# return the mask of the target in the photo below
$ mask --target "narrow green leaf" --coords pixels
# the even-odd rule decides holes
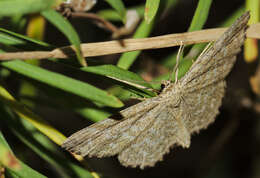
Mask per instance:
[[[177,4],[179,0],[166,0],[166,4],[164,5],[166,5],[166,9],[168,9],[173,7]]]
[[[14,37],[10,35],[8,35],[4,33],[0,32],[0,42],[1,44],[10,45],[21,45],[25,43],[24,40],[19,39]],[[1,32],[1,28],[0,30]]]
[[[0,86],[0,101],[5,104],[3,105],[9,106],[12,110],[13,111],[23,119],[26,120],[31,123],[39,130],[47,136],[56,143],[60,145],[66,138],[65,136],[53,127],[46,121],[34,113],[27,107],[22,103],[15,100],[13,96],[1,85]]]
[[[107,111],[104,110],[104,108],[96,106],[84,99],[80,97],[74,97],[76,96],[67,92],[61,91],[57,89],[45,86],[40,85],[33,81],[30,81],[29,85],[35,86],[35,88],[38,88],[37,92],[38,96],[32,96],[29,94],[21,95],[20,98],[23,103],[33,103],[41,107],[47,107],[61,112],[69,110],[78,113],[87,119],[96,122],[104,119],[111,115],[111,113]],[[52,100],[48,99],[52,97]],[[112,94],[110,91],[108,93]],[[47,98],[45,97],[48,96]]]
[[[20,14],[35,13],[48,9],[53,5],[55,1],[51,0],[1,0],[0,3],[1,10],[0,12],[0,16],[12,16],[16,14]]]
[[[101,10],[97,12],[97,16],[98,15],[103,18],[110,21],[120,21],[121,19],[121,18],[117,12],[115,10],[111,9],[104,9],[106,10]],[[128,10],[136,10],[139,16],[139,17],[143,17],[144,13],[144,5],[142,5],[140,6],[132,7]]]
[[[14,32],[1,28],[0,29],[0,42],[7,45],[18,45],[25,44],[29,45],[29,43],[37,45],[41,47],[51,48],[51,45],[42,41],[31,38]]]
[[[259,22],[260,14],[260,1],[258,0],[246,0],[246,10],[250,10],[250,16],[251,16],[249,20],[249,24],[259,23],[257,22]]]
[[[4,165],[4,166],[8,172],[11,172],[13,176],[14,175],[18,177],[25,178],[31,177],[36,178],[44,178],[46,177],[31,168],[19,160],[13,155],[12,151],[9,146],[2,134],[0,131],[0,164]]]
[[[4,121],[10,130],[26,145],[47,162],[60,173],[60,176],[66,178],[66,177],[70,177],[76,174],[76,175],[80,175],[85,174],[85,176],[89,175],[89,177],[92,177],[90,173],[87,170],[83,169],[77,169],[77,165],[76,165],[65,158],[60,150],[58,150],[56,146],[45,136],[36,129],[33,125],[22,119],[20,123],[13,114],[11,117],[11,113],[8,113],[4,108],[0,107],[0,112],[3,117]]]
[[[209,12],[212,2],[212,0],[199,0],[199,2],[198,4],[194,15],[192,21],[188,30],[190,32],[202,29],[202,28],[204,25],[208,17]]]
[[[110,5],[112,7],[116,10],[121,18],[121,19],[124,23],[125,21],[126,10],[124,4],[122,0],[106,0]]]
[[[40,13],[51,23],[57,28],[67,37],[71,44],[75,46],[75,50],[77,58],[79,62],[82,66],[86,66],[87,65],[85,60],[82,54],[80,47],[80,39],[77,33],[71,24],[63,17],[60,14],[53,10],[47,10]]]
[[[88,119],[94,122],[98,122],[102,120],[103,120],[111,115],[112,114],[108,112],[101,108],[96,108],[88,107],[84,108],[80,108],[75,111]]]
[[[199,0],[196,10],[189,28],[188,30],[189,32],[199,30],[203,28],[204,24],[205,24],[208,17],[209,12],[212,1],[213,0]],[[176,61],[177,52],[175,52],[172,54],[164,60],[163,64],[168,67],[173,67],[171,66],[175,65]],[[193,47],[189,51],[196,50],[202,49],[203,45],[202,47],[199,43],[198,45],[193,45]],[[187,72],[189,68],[188,67],[186,72]]]
[[[120,86],[116,86],[112,87],[107,90],[115,96],[119,98],[121,99],[119,100],[126,101],[130,99],[136,98],[137,100],[137,98],[141,99],[153,97],[157,96],[157,93],[149,91],[151,93],[146,93],[141,90],[139,91],[128,87],[127,89],[127,87],[123,88]],[[162,82],[157,82],[160,83]]]
[[[125,69],[129,69],[131,65],[132,65],[139,55],[141,51],[135,51],[131,52],[127,52],[122,55],[119,60],[117,64],[118,67]],[[155,20],[154,20],[149,24],[148,24],[144,21],[140,24],[135,33],[133,37],[134,38],[143,38],[149,36],[149,35],[151,32],[155,22]],[[165,4],[165,2],[173,7],[173,6],[177,4],[172,0],[163,1]],[[174,0],[176,1],[178,0]]]
[[[118,12],[112,9],[104,9],[106,10],[101,10],[97,12],[97,15],[100,16],[100,17],[110,21],[117,21],[115,22],[121,21],[121,19],[120,15],[117,13]]]
[[[149,23],[153,20],[159,8],[160,2],[160,0],[147,0],[145,6],[145,16],[144,14],[145,20],[148,24]]]
[[[20,74],[28,77],[51,86],[65,91],[79,96],[86,99],[103,104],[107,106],[114,107],[122,107],[123,103],[115,97],[102,90],[95,87],[86,83],[73,79],[57,73],[49,71],[46,70],[26,63],[22,61],[8,61],[10,62],[5,62],[1,63],[1,65]]]
[[[244,60],[249,63],[251,63],[257,59],[259,55],[259,49],[258,40],[256,39],[246,39],[244,45]],[[246,0],[246,4],[245,6],[247,11],[250,11],[250,18],[248,22],[249,25],[258,23],[260,18],[260,1],[258,0]]]
[[[81,70],[88,72],[90,72],[96,74],[105,76],[110,78],[117,79],[120,81],[125,81],[128,83],[133,83],[149,88],[151,88],[151,85],[148,83],[138,75],[134,73],[112,65],[100,65],[98,66],[92,66],[81,68]]]
[[[83,71],[90,72],[96,74],[105,76],[114,79],[112,80],[116,80],[123,84],[122,86],[128,85],[127,90],[129,91],[138,97],[147,97],[156,96],[156,93],[153,92],[146,89],[153,87],[149,83],[144,80],[138,75],[134,73],[112,65],[101,65],[103,66],[98,66],[82,68]]]
[[[141,51],[134,51],[132,52],[127,52],[122,55],[119,60],[117,64],[117,66],[124,69],[128,69],[134,62],[139,55]],[[147,37],[150,33],[153,27],[154,23],[153,24],[154,20],[152,23],[148,24],[144,21],[139,25],[139,26],[133,37],[134,38],[142,38]]]

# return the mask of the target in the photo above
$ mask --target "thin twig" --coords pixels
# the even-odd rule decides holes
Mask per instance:
[[[108,30],[112,32],[112,33],[116,33],[118,30],[118,28],[108,21],[100,17],[94,13],[78,12],[71,12],[70,16],[74,18],[86,18],[91,19],[97,22],[100,27],[100,24],[103,28]]]
[[[130,20],[130,25],[125,24],[125,26],[118,28],[111,23],[110,22],[94,13],[78,12],[70,12],[69,16],[73,18],[86,18],[91,20],[95,23],[100,27],[109,31],[112,33],[112,39],[118,39],[122,37],[123,36],[129,35],[133,33],[140,19],[139,17],[133,21],[131,16],[136,15],[132,12],[134,11],[128,10],[126,16],[126,20]]]
[[[89,57],[107,55],[126,52],[139,50],[163,48],[177,46],[181,45],[181,43],[184,45],[200,43],[215,41],[227,28],[217,28],[213,29],[210,29],[198,31],[175,34],[166,35],[148,38],[134,39],[127,39],[123,40],[124,46],[122,46],[120,42],[115,40],[113,41],[90,43],[81,44],[82,53],[84,57]],[[72,46],[66,46],[64,47],[55,49],[52,51],[40,51],[22,52],[18,52],[4,53],[0,54],[0,60],[11,60],[18,59],[22,60],[29,59],[34,59],[57,58],[69,58],[76,55]],[[253,38],[260,39],[260,23],[251,25],[247,31],[247,38]]]

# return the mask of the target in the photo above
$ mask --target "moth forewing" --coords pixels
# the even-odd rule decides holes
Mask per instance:
[[[207,50],[199,56],[197,60],[193,64],[190,69],[182,79],[182,84],[187,86],[184,88],[196,89],[200,87],[203,87],[220,80],[223,80],[232,68],[235,61],[234,57],[239,53],[240,49],[244,42],[245,38],[245,32],[247,28],[247,23],[250,16],[249,12],[246,12],[238,19],[233,23],[231,27],[227,29],[215,43]],[[198,82],[205,82],[203,84]]]

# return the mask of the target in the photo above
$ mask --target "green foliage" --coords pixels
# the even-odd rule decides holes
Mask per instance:
[[[200,0],[197,7],[194,15],[192,21],[188,30],[189,32],[198,30],[202,29],[202,28],[206,22],[210,9],[211,3],[212,5],[212,0]]]
[[[4,166],[7,170],[10,175],[10,177],[30,177],[41,178],[45,178],[45,176],[39,173],[28,166],[19,160],[14,156],[12,151],[5,139],[1,132],[0,133],[0,164]]]
[[[160,0],[148,0],[146,1],[145,10],[145,21],[146,19],[147,23],[150,23],[152,21],[156,14],[159,8],[160,2]]]
[[[125,69],[129,69],[129,68],[137,58],[141,52],[142,51],[134,51],[132,52],[127,52],[123,54],[122,55],[119,60],[117,64],[118,67]],[[133,38],[138,38],[147,37],[151,32],[154,23],[147,24],[145,21],[142,21],[138,28],[133,36]]]
[[[125,22],[126,9],[125,8],[124,3],[120,0],[106,0],[111,6],[112,7],[115,9],[119,16],[122,21]]]
[[[1,16],[12,16],[18,14],[24,14],[35,13],[40,12],[46,9],[49,9],[54,3],[54,1],[52,0],[1,0],[0,3],[1,10],[0,15]]]
[[[86,66],[86,63],[84,58],[82,55],[80,48],[80,40],[77,33],[76,32],[71,24],[57,12],[53,10],[46,10],[41,12],[41,14],[51,23],[65,35],[71,43],[72,44],[75,46],[76,52],[77,57],[79,62],[82,66]]]
[[[104,91],[90,85],[86,83],[78,81],[60,74],[45,70],[36,66],[28,64],[24,62],[20,61],[12,61],[8,62],[2,63],[2,67],[3,66],[20,74],[38,81],[49,85],[65,91],[79,96],[83,98],[91,100],[95,102],[98,102],[107,106],[114,107],[122,107],[123,105],[120,101],[113,96]]]

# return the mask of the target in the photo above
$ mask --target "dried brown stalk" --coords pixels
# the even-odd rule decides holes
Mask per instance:
[[[87,43],[81,44],[82,53],[84,57],[89,57],[107,55],[132,51],[138,50],[153,49],[170,47],[177,46],[181,44],[185,45],[189,44],[193,44],[214,41],[228,28],[213,28],[215,29],[210,29],[198,31],[175,34],[166,35],[154,37],[137,39],[127,39],[123,40],[124,46],[122,46],[120,42],[115,40],[113,41],[102,42],[92,43]],[[64,47],[58,48],[51,51],[41,51],[19,52],[13,52],[0,54],[0,60],[11,60],[18,59],[22,60],[29,59],[35,59],[58,58],[70,58],[71,56],[75,56],[75,54],[72,46],[66,46]],[[260,39],[260,23],[258,23],[250,26],[247,32],[247,38],[253,38]]]
[[[90,19],[100,27],[105,29],[111,32],[112,34],[112,39],[118,39],[123,37],[124,36],[132,34],[137,26],[140,19],[139,17],[134,14],[136,13],[138,15],[135,11],[135,13],[133,13],[134,10],[128,10],[126,15],[126,19],[130,22],[126,22],[125,26],[118,28],[108,21],[99,16],[94,13],[78,12],[72,12],[70,13],[70,17],[75,18],[85,18]]]
[[[117,27],[113,25],[113,24],[106,20],[100,17],[94,13],[77,12],[72,12],[70,15],[72,16],[70,17],[77,18],[88,18],[93,20],[100,25],[106,29],[112,32],[113,33],[117,32],[118,31]]]

